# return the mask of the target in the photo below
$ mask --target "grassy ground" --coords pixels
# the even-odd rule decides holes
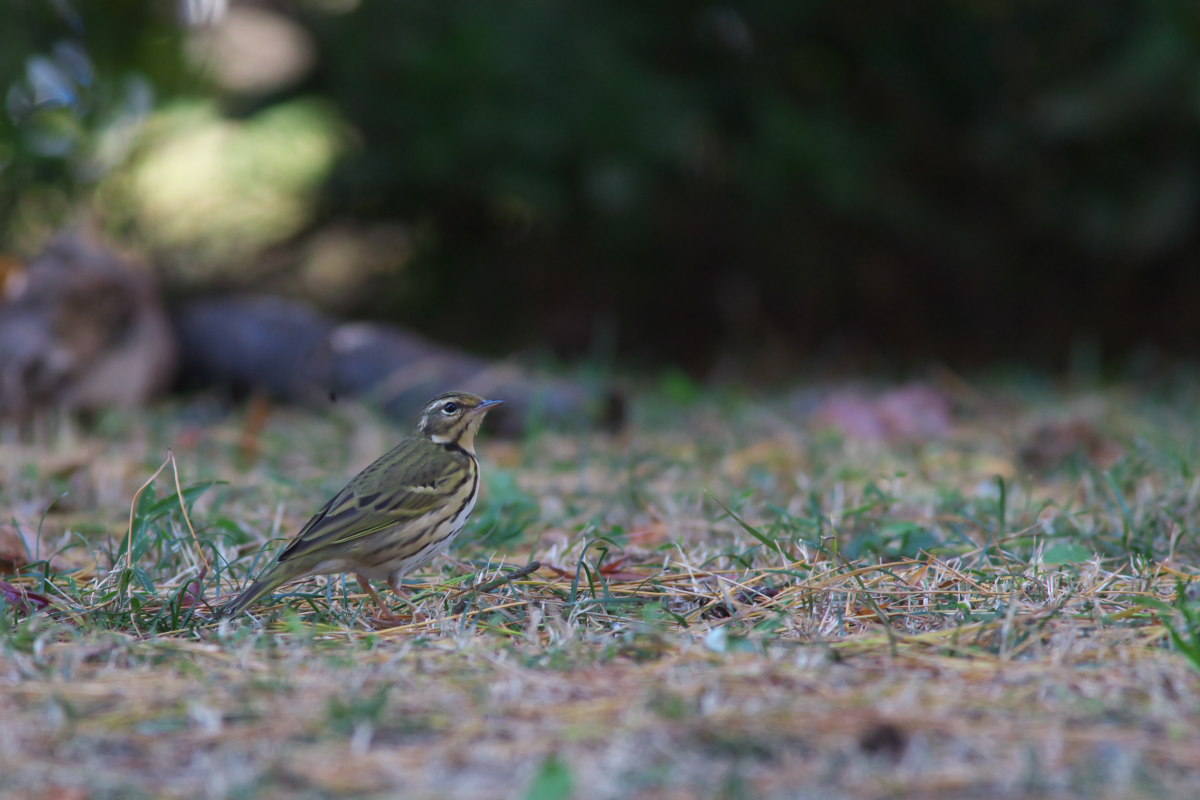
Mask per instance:
[[[515,443],[482,437],[485,495],[454,556],[410,580],[425,619],[379,629],[354,581],[318,579],[290,587],[250,618],[213,625],[206,605],[235,590],[328,496],[400,435],[397,428],[353,407],[322,416],[258,406],[223,416],[198,403],[103,419],[87,434],[61,419],[3,436],[0,459],[0,576],[9,572],[0,631],[0,795],[33,798],[236,797],[820,798],[1197,797],[1200,793],[1200,618],[1190,584],[1198,569],[1200,386],[1154,393],[1122,388],[1077,392],[954,385],[940,387],[953,404],[950,427],[878,441],[819,428],[820,392],[802,391],[763,401],[654,392],[634,405],[634,422],[623,435],[542,431]],[[477,591],[534,558],[544,566],[526,577]],[[171,446],[175,457],[139,495]]]

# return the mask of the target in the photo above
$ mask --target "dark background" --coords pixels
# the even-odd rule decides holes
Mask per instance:
[[[189,55],[190,42],[211,26],[168,2],[56,3],[8,0],[0,40],[0,85],[8,94],[0,134],[0,231],[10,252],[24,252],[82,207],[99,215],[112,236],[149,253],[173,297],[246,288],[325,299],[292,276],[322,230],[351,231],[383,258],[332,311],[400,322],[450,343],[493,355],[519,349],[645,365],[676,364],[702,375],[734,365],[756,374],[779,374],[802,364],[851,369],[940,362],[959,368],[1014,361],[1059,370],[1083,353],[1113,367],[1148,358],[1198,355],[1200,336],[1197,212],[1200,158],[1200,5],[1192,0],[1095,0],[1089,3],[758,0],[731,4],[628,0],[568,3],[531,0],[233,3],[288,22],[301,33],[307,66],[273,86],[232,89]],[[129,90],[131,75],[154,89],[148,116],[173,102],[209,98],[231,122],[252,120],[299,99],[318,99],[337,119],[346,140],[301,224],[260,248],[224,258],[256,266],[208,277],[203,258],[156,244],[153,225],[115,212],[96,199],[138,153],[89,170],[85,158],[118,109],[145,102]],[[38,91],[30,64],[48,58],[70,92]],[[399,251],[369,234],[378,223],[402,224],[408,246]],[[63,42],[86,54],[94,76],[72,75]]]

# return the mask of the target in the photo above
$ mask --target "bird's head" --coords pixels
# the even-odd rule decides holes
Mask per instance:
[[[498,400],[487,400],[474,394],[463,392],[448,392],[435,397],[426,404],[419,419],[417,430],[438,444],[456,444],[468,452],[474,454],[474,440],[486,413],[503,402]]]

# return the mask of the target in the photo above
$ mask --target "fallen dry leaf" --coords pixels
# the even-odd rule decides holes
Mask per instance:
[[[10,524],[0,524],[0,570],[7,572],[12,572],[33,562],[43,560],[42,555],[47,549],[44,542],[37,541],[36,537],[25,533],[20,527]]]
[[[669,527],[664,522],[655,522],[645,526],[631,530],[627,534],[628,542],[644,547],[655,546],[668,540]]]
[[[21,525],[2,523],[0,527],[0,573],[11,573],[34,562],[48,561],[52,570],[61,571],[77,568],[81,565],[59,555],[59,547],[45,536],[39,537],[37,531]]]
[[[1083,420],[1074,420],[1062,423],[1046,423],[1039,426],[1019,450],[1019,458],[1023,467],[1031,471],[1046,472],[1059,468],[1074,458],[1082,458],[1095,464],[1102,469],[1110,467],[1125,453],[1120,445],[1103,435],[1093,423]]]
[[[385,752],[375,752],[360,754],[345,752],[335,755],[330,753],[327,747],[312,747],[293,752],[285,761],[283,767],[292,778],[306,785],[335,794],[352,794],[380,792],[393,785],[396,779],[391,768],[387,764],[388,758]]]
[[[23,587],[12,584],[5,581],[0,581],[0,596],[9,604],[14,606],[23,613],[29,613],[36,609],[42,609],[52,605],[53,601],[43,595],[29,591]]]
[[[644,571],[636,571],[625,568],[631,557],[628,555],[624,555],[611,561],[607,561],[601,565],[598,571],[602,576],[611,581],[638,581],[648,577]],[[542,567],[553,573],[558,577],[568,578],[574,580],[577,574],[576,570],[557,566],[543,562]]]

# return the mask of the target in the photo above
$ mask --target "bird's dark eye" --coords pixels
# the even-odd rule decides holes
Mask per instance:
[[[454,414],[458,412],[459,408],[458,404],[451,402],[447,402],[442,409],[445,414],[450,415]]]

